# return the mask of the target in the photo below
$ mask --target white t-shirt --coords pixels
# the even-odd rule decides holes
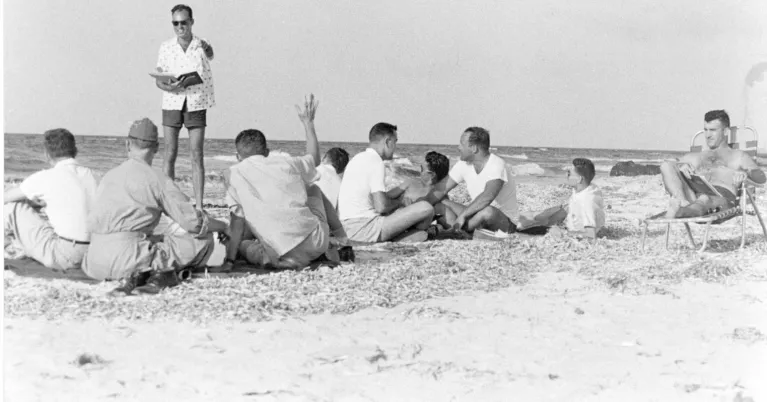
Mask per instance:
[[[88,215],[95,200],[98,181],[94,173],[88,168],[79,165],[75,159],[70,158],[58,162],[53,168],[40,171],[33,174],[24,180],[20,185],[20,189],[28,199],[40,199],[46,203],[45,211],[51,225],[57,234],[70,240],[82,241],[86,242],[90,240],[90,234],[87,227]]]
[[[449,177],[457,183],[466,182],[468,192],[472,200],[476,199],[485,189],[487,182],[498,179],[502,180],[504,183],[499,193],[491,204],[502,212],[512,221],[517,222],[518,218],[518,208],[516,196],[516,187],[512,176],[508,174],[505,161],[494,154],[490,154],[487,162],[481,172],[477,173],[473,165],[464,161],[460,161],[449,171]]]
[[[368,148],[363,152],[356,155],[352,158],[347,166],[339,189],[338,200],[339,219],[348,219],[373,217],[379,215],[375,210],[372,199],[372,193],[385,192],[385,168],[383,160],[375,150]]]
[[[583,231],[586,226],[593,227],[597,233],[605,225],[605,216],[603,199],[601,190],[595,184],[591,184],[586,188],[579,192],[574,192],[569,201],[568,214],[566,220],[566,226],[569,231]]]
[[[332,165],[324,164],[320,164],[316,169],[319,174],[319,179],[315,184],[321,189],[323,193],[328,199],[330,201],[334,208],[337,208],[338,202],[338,196],[341,184],[341,178],[337,173],[335,169]]]

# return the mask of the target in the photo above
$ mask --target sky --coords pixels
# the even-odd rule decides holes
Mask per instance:
[[[258,128],[270,139],[303,140],[303,130],[294,107],[310,92],[320,100],[316,123],[320,141],[366,141],[369,128],[380,120],[398,125],[400,143],[457,144],[462,130],[473,125],[489,129],[492,145],[562,147],[686,150],[691,135],[701,128],[705,111],[724,108],[730,112],[733,123],[756,120],[767,134],[767,88],[767,78],[749,76],[749,70],[767,61],[767,0],[686,0],[496,1],[392,0],[384,2],[285,0],[189,2],[194,11],[194,33],[212,43],[216,106],[208,111],[207,138],[233,138],[243,129]],[[64,127],[79,135],[125,135],[132,120],[146,116],[161,123],[161,93],[147,73],[155,67],[160,43],[173,37],[170,10],[176,1],[148,0],[111,0],[85,3],[59,0],[5,0],[3,9],[4,133],[39,133],[54,127]]]

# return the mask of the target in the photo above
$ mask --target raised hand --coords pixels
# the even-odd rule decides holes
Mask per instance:
[[[299,119],[305,124],[313,123],[315,116],[318,105],[318,101],[316,101],[313,94],[310,94],[308,98],[305,97],[305,101],[303,110],[297,105],[295,106],[298,113]]]

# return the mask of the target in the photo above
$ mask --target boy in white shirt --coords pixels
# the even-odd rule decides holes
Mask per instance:
[[[459,146],[460,160],[450,171],[447,179],[437,184],[427,200],[435,206],[435,214],[443,216],[438,220],[441,225],[471,232],[477,229],[487,229],[494,232],[499,230],[509,233],[515,232],[516,226],[514,222],[517,218],[518,212],[515,183],[509,174],[504,160],[496,155],[490,153],[490,135],[486,129],[479,127],[469,127],[462,134]],[[462,182],[466,182],[467,188],[472,201],[466,206],[444,198],[450,191]]]
[[[10,246],[49,268],[63,270],[80,268],[90,241],[90,234],[87,227],[87,217],[95,198],[98,183],[95,175],[90,169],[79,165],[75,159],[77,152],[74,135],[66,129],[55,129],[44,132],[44,151],[46,159],[52,168],[37,172],[25,179],[18,187],[10,188],[4,192],[4,227],[6,235],[5,242],[6,247]],[[44,206],[47,220],[38,212],[39,206]]]
[[[322,191],[325,196],[331,203],[333,207],[337,209],[338,199],[338,194],[345,169],[349,162],[349,155],[347,151],[342,148],[334,147],[327,151],[323,158],[321,164],[316,169],[319,174],[319,178],[315,183]]]
[[[605,223],[604,203],[601,190],[592,181],[595,175],[595,168],[591,160],[583,158],[577,158],[572,161],[574,167],[567,172],[568,176],[568,184],[573,187],[573,193],[567,204],[550,208],[532,217],[521,215],[518,230],[523,233],[541,228],[552,227],[551,233],[557,233],[558,229],[555,225],[564,222],[569,235],[582,236],[594,240]]]

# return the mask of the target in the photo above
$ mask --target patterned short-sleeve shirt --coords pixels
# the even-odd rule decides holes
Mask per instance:
[[[158,57],[157,67],[161,68],[163,72],[169,72],[180,75],[188,72],[197,71],[202,79],[202,84],[190,86],[183,90],[175,93],[163,91],[162,110],[182,110],[185,99],[187,104],[187,112],[208,109],[215,105],[214,88],[213,78],[209,61],[202,46],[200,37],[194,36],[185,53],[175,37],[161,44]]]

